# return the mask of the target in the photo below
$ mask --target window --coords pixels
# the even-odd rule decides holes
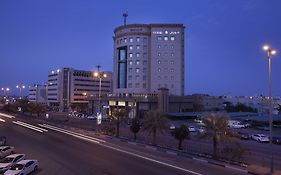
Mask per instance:
[[[140,61],[138,60],[136,60],[136,65],[139,65]]]
[[[157,64],[161,64],[161,60],[156,61],[159,63]]]
[[[145,38],[147,37],[143,38],[143,42],[146,43],[147,43],[147,38]]]
[[[127,38],[124,38],[124,42],[127,43]]]
[[[167,41],[168,41],[168,36],[164,36],[164,40]]]
[[[158,45],[159,50],[161,47],[161,45]]]
[[[146,73],[147,69],[145,68],[143,68],[143,73]]]
[[[129,83],[128,86],[130,88],[132,88],[132,83]]]
[[[172,61],[170,61],[171,64],[175,64],[174,63],[173,59]]]
[[[130,80],[132,80],[132,75],[129,75],[128,78]]]
[[[174,72],[174,69],[172,68],[169,70],[172,72]]]
[[[129,40],[131,44],[133,42],[133,38],[131,38]]]
[[[143,60],[143,65],[146,65],[147,64],[147,60]]]
[[[146,83],[143,83],[143,88],[146,88]]]
[[[161,72],[161,68],[158,68],[158,72]]]
[[[158,53],[158,56],[161,56],[161,53]]]
[[[140,49],[140,45],[137,45],[136,48],[138,51]]]
[[[137,76],[135,77],[137,81],[140,80],[140,76],[139,75],[135,75]]]
[[[144,51],[148,50],[147,49],[147,45],[144,45],[143,48]]]
[[[139,73],[139,68],[136,68],[136,73]]]
[[[131,44],[129,47],[129,50],[133,50],[133,46]]]
[[[174,41],[175,39],[174,35],[173,37],[172,35],[170,38],[171,41]]]
[[[120,43],[121,45],[123,40],[121,39],[120,39]]]
[[[165,34],[168,34],[168,31],[165,31]]]
[[[129,68],[129,73],[133,72],[132,71],[132,68]]]
[[[133,54],[131,53],[129,53],[129,57],[132,58],[133,56]]]
[[[174,49],[174,45],[169,46],[172,48],[170,49]]]
[[[174,57],[174,53],[171,53],[171,56]]]
[[[136,40],[138,43],[140,41],[140,37],[137,37]]]
[[[161,80],[161,76],[158,76],[158,80]]]
[[[136,53],[136,57],[139,58],[140,57],[140,53]]]
[[[147,53],[143,53],[143,58],[146,59],[147,57]]]
[[[129,65],[132,65],[133,63],[133,61],[131,59],[129,62]]]
[[[160,37],[159,35],[157,38],[158,41],[161,41],[162,39],[161,35]]]
[[[137,82],[135,85],[136,88],[139,88],[140,86],[139,82],[138,84]]]
[[[144,75],[143,78],[144,82],[147,78],[146,75]]]

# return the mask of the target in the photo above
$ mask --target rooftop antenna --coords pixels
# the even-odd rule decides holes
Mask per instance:
[[[126,24],[126,20],[128,16],[128,12],[126,11],[127,12],[123,13],[124,23],[125,26]]]

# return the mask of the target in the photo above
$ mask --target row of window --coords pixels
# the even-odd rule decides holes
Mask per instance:
[[[140,68],[135,68],[135,72],[138,73],[140,73]],[[128,71],[130,73],[134,72],[133,71],[133,68],[129,68]],[[147,68],[143,68],[143,73],[146,73],[147,72]]]
[[[140,75],[136,75],[135,78],[135,80],[138,80],[136,81],[140,80]],[[143,82],[144,81],[148,78],[147,77],[145,74],[142,78]],[[128,76],[128,80],[132,80],[132,77],[134,76],[130,75]]]
[[[158,50],[159,49],[163,48],[166,49],[171,48],[169,49],[174,49],[174,45],[173,44],[169,46],[166,44],[164,45],[157,45]]]
[[[168,85],[167,84],[163,84],[162,86],[162,84],[158,84],[158,88],[162,88],[163,87],[168,88]],[[171,83],[170,88],[174,88],[174,84],[172,84]]]
[[[157,79],[160,80],[168,80],[168,76],[163,76],[165,77],[158,76]],[[170,80],[174,80],[174,76],[172,76],[171,75]]]
[[[164,40],[165,41],[170,41],[168,40],[172,41],[175,41],[176,37],[175,39],[175,36],[169,36],[171,37],[167,36],[157,36],[157,40],[160,41]]]
[[[163,68],[165,69],[161,68],[158,68],[158,72],[164,72],[162,71],[167,72],[168,70],[168,68]],[[170,71],[172,73],[175,71],[174,68],[171,68]]]
[[[159,60],[157,60],[157,63],[160,64],[168,64],[168,60],[163,60],[165,61]],[[174,60],[170,60],[170,64],[173,65],[174,64]]]
[[[136,60],[135,63],[136,65],[140,65],[140,60]],[[133,61],[131,60],[129,60],[128,64],[131,65],[133,65]],[[143,60],[143,65],[147,65],[147,60]]]
[[[141,88],[141,84],[139,83],[135,83],[134,89],[135,88]],[[133,84],[132,83],[128,83],[128,88],[133,88]],[[143,83],[142,86],[142,88],[146,88],[146,83]]]
[[[99,89],[74,89],[74,91],[88,92],[99,92]],[[101,89],[101,92],[108,92],[111,90]]]
[[[168,55],[168,53],[166,51],[163,55],[161,52],[158,52],[157,54],[160,58],[161,56],[161,55],[165,57],[167,57]],[[172,53],[174,52],[170,53],[170,56],[173,57],[174,57],[174,53]]]
[[[136,45],[135,48],[136,50],[140,50],[141,46],[140,45]],[[133,45],[129,45],[129,50],[133,50],[134,48],[134,46]],[[143,45],[143,50],[146,51],[147,51],[147,45]]]
[[[91,87],[99,87],[99,85],[95,85],[83,84],[78,84],[78,83],[73,85],[78,86]],[[106,85],[101,85],[102,88],[110,88],[110,86]]]
[[[128,37],[130,38],[125,38],[119,39],[117,40],[117,44],[122,44],[130,42],[129,43],[137,42],[141,42],[142,39],[143,43],[147,43],[147,39],[148,41],[147,37],[142,37],[144,38],[138,37]]]
[[[99,80],[94,80],[80,79],[74,79],[75,81],[88,82],[92,82],[99,83]],[[109,84],[110,82],[111,81],[107,81],[101,80],[101,83],[105,83]]]

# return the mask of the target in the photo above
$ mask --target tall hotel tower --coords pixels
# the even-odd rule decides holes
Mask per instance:
[[[114,65],[113,88],[113,93],[134,93],[139,94],[156,93],[161,88],[168,88],[170,94],[179,96],[184,95],[184,31],[185,27],[181,24],[129,24],[127,25],[119,26],[114,31]]]

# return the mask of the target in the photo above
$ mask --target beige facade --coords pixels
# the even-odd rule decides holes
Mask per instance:
[[[118,27],[114,30],[114,65],[113,88],[113,93],[157,93],[159,88],[168,88],[171,95],[184,95],[184,26],[181,24],[131,24]]]

